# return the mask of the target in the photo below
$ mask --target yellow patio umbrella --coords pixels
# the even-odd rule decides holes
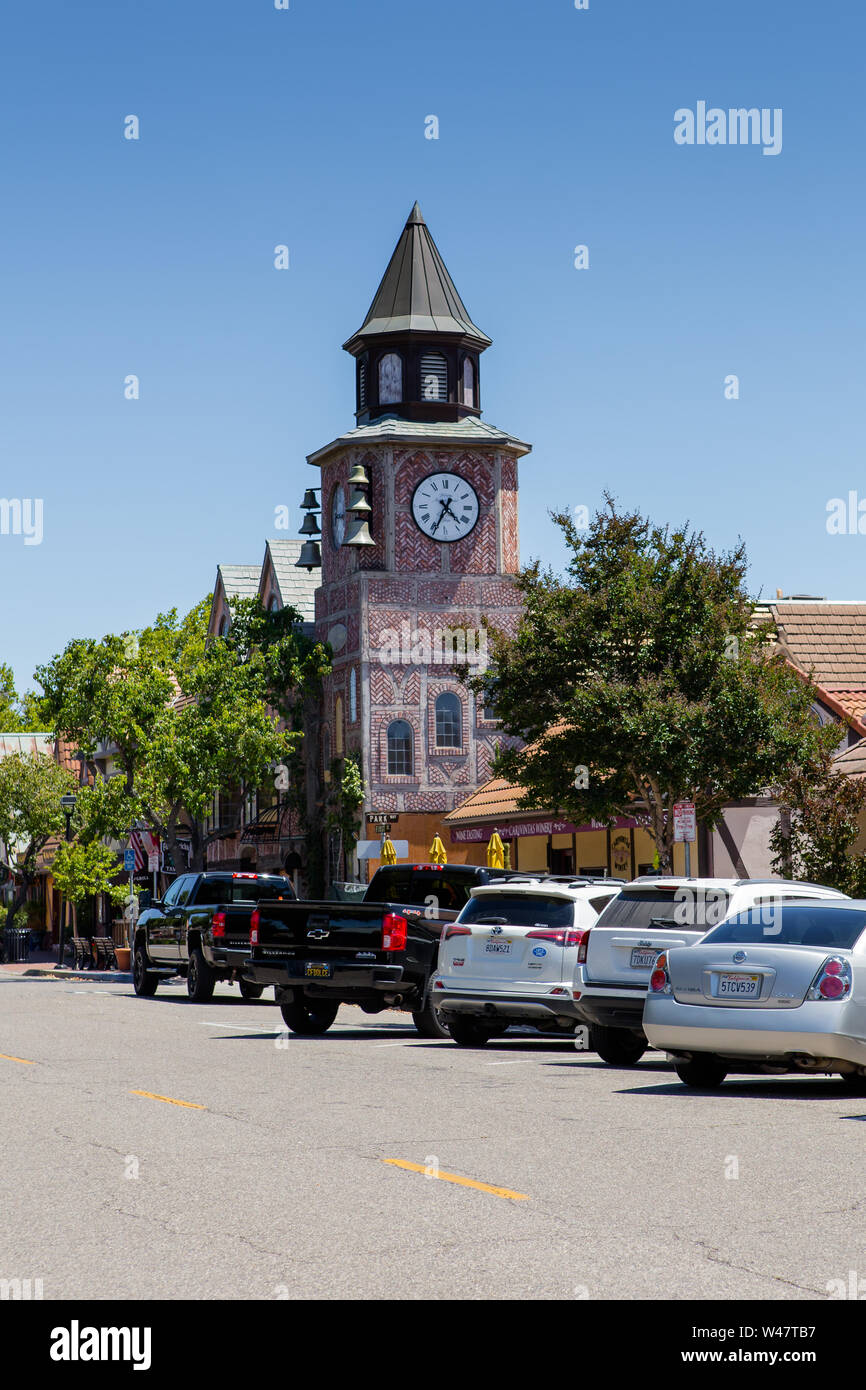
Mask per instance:
[[[504,868],[504,846],[498,831],[494,830],[489,842],[487,850],[487,867],[502,869]]]
[[[386,836],[382,842],[380,858],[381,863],[387,865],[396,865],[397,861],[397,856],[395,848],[390,838]]]
[[[443,865],[447,863],[447,853],[443,843],[438,833],[434,839],[429,851],[430,861],[438,865]]]

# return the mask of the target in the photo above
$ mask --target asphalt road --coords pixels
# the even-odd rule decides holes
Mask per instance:
[[[230,987],[219,986],[212,1005],[191,1006],[182,986],[162,986],[154,1000],[136,1000],[130,985],[26,979],[0,980],[0,1279],[42,1279],[44,1298],[440,1298],[827,1299],[828,1282],[866,1274],[862,1240],[862,1180],[866,1101],[850,1098],[834,1079],[730,1079],[718,1094],[690,1093],[656,1053],[631,1070],[615,1070],[561,1042],[511,1034],[478,1051],[418,1038],[405,1014],[371,1016],[345,1006],[326,1037],[305,1039],[287,1035],[271,998],[245,1005]]]

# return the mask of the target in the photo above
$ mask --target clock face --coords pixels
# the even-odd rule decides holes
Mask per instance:
[[[331,510],[331,530],[333,543],[335,548],[340,548],[344,540],[346,529],[346,505],[345,492],[342,485],[338,485],[334,490],[332,497]]]
[[[412,515],[420,530],[430,538],[442,542],[452,542],[465,538],[475,527],[479,514],[479,502],[475,490],[465,479],[454,473],[441,472],[428,475],[416,488],[412,498]]]

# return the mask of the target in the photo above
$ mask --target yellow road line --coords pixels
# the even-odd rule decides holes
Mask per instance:
[[[27,1065],[35,1065],[36,1063],[30,1060],[17,1057],[5,1054],[0,1054],[0,1058],[22,1064]]]
[[[202,1110],[207,1110],[205,1106],[181,1100],[160,1095],[142,1090],[132,1090],[131,1094],[153,1099],[181,1107]]]
[[[382,1159],[384,1163],[402,1168],[411,1171],[420,1173],[463,1186],[479,1190],[504,1198],[516,1200],[529,1200],[529,1194],[524,1194],[501,1187],[494,1186],[464,1177],[440,1171],[432,1170],[427,1166],[397,1159]]]

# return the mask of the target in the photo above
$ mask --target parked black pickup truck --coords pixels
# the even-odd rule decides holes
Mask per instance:
[[[312,1034],[325,1032],[335,1020],[341,1002],[358,1004],[368,1014],[392,1008],[409,1010],[421,1036],[450,1037],[439,1021],[429,996],[428,983],[436,968],[442,925],[455,919],[469,897],[472,887],[500,878],[527,877],[513,872],[466,865],[417,864],[379,868],[360,903],[351,904],[317,901],[286,902],[262,899],[251,918],[250,955],[245,974],[260,986],[274,985],[285,1023],[295,1033]]]
[[[156,992],[160,979],[179,974],[186,977],[189,998],[196,1003],[211,999],[216,981],[238,981],[243,998],[252,999],[260,997],[263,986],[246,978],[245,964],[249,956],[250,919],[258,901],[265,896],[275,906],[297,900],[291,881],[284,877],[251,873],[210,872],[183,874],[172,882],[163,899],[142,913],[136,926],[133,948],[133,983],[137,995],[150,996]]]

